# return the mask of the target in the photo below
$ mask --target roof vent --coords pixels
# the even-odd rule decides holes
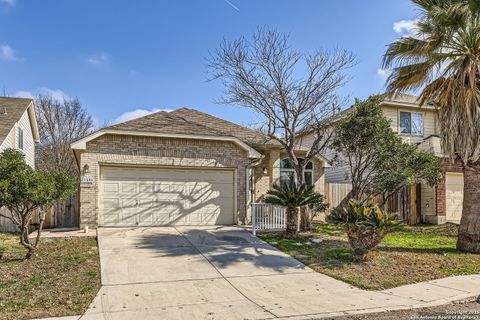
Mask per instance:
[[[6,107],[4,107],[4,113],[2,114],[7,115],[8,114],[7,111]]]

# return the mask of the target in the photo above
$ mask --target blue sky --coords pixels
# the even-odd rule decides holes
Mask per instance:
[[[386,71],[380,70],[382,55],[388,43],[409,32],[418,13],[409,0],[206,0],[144,0],[140,1],[58,0],[0,0],[0,82],[1,94],[27,96],[40,92],[78,97],[99,124],[110,123],[155,110],[191,107],[245,125],[253,123],[255,119],[249,111],[238,107],[215,104],[215,100],[222,96],[221,83],[206,81],[205,59],[209,50],[215,49],[224,37],[231,39],[252,34],[258,26],[266,26],[290,33],[292,46],[301,51],[339,47],[350,50],[355,54],[358,64],[348,72],[352,79],[342,90],[342,94],[363,98],[383,90]]]

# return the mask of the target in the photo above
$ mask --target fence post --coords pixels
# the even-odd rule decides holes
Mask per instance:
[[[256,206],[252,204],[251,207],[252,205],[252,232],[255,237],[256,233]]]
[[[299,207],[297,211],[297,232],[301,231],[300,230],[301,216],[301,207]]]

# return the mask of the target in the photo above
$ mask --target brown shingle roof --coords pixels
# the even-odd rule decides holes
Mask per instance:
[[[106,129],[125,130],[129,130],[164,133],[175,134],[203,135],[214,136],[226,136],[235,137],[250,145],[278,145],[278,142],[270,140],[268,137],[261,133],[253,130],[213,116],[193,109],[183,108],[168,112],[162,111],[115,125],[109,127]]]
[[[20,98],[0,97],[0,144],[5,140],[15,123],[19,121],[23,114],[31,103],[33,103],[31,99]]]

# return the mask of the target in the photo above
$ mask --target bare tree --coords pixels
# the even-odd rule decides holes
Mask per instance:
[[[224,40],[218,49],[211,53],[207,61],[209,72],[209,80],[220,79],[225,87],[224,97],[218,102],[225,104],[235,104],[251,109],[262,116],[265,122],[264,132],[270,139],[278,141],[284,148],[288,155],[294,169],[297,184],[304,184],[304,170],[309,161],[321,153],[326,146],[332,131],[325,131],[321,122],[333,114],[341,100],[336,92],[349,80],[344,72],[355,64],[354,56],[348,51],[336,49],[331,51],[321,50],[304,54],[294,50],[289,45],[289,35],[260,27],[250,41],[243,37],[232,41]],[[294,150],[300,146],[301,133],[307,130],[313,132],[315,138],[307,149],[302,161],[298,160]]]
[[[39,169],[64,172],[73,177],[78,176],[78,171],[73,154],[70,148],[71,143],[93,132],[94,128],[94,122],[92,117],[90,116],[77,98],[72,99],[66,98],[58,100],[49,95],[38,95],[35,100],[36,110],[40,134],[41,144],[37,149],[36,164]]]

